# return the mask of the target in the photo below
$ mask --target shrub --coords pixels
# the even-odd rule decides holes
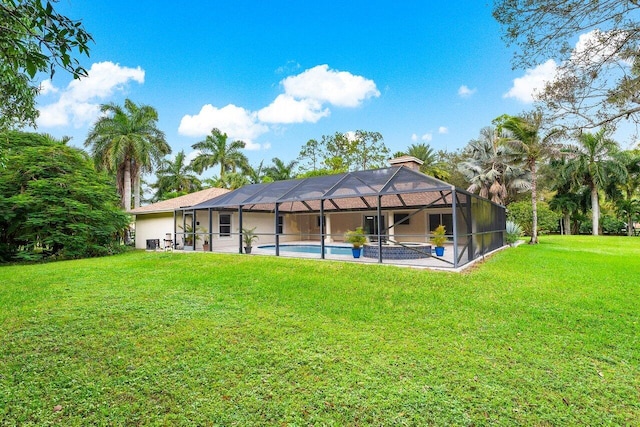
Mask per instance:
[[[106,175],[96,172],[93,163],[83,151],[41,135],[16,132],[11,132],[2,135],[2,142],[9,142],[4,148],[7,160],[5,167],[0,169],[0,261],[25,260],[37,260],[49,258],[76,258],[111,254],[121,250],[120,239],[130,222],[130,217],[119,209],[119,199],[112,183]]]
[[[346,233],[344,238],[345,242],[352,244],[354,248],[359,248],[365,244],[367,240],[362,227],[357,227],[356,230],[350,230]]]
[[[446,230],[444,225],[440,224],[436,229],[432,231],[433,237],[431,238],[431,242],[437,247],[442,247],[446,241],[447,240],[446,235]]]
[[[512,203],[508,205],[507,219],[520,225],[526,235],[531,235],[532,231],[532,207],[530,201],[521,201]],[[555,212],[551,211],[547,203],[543,202],[537,202],[538,230],[539,235],[558,231],[559,221],[561,215]]]
[[[622,234],[626,228],[626,222],[610,214],[602,214],[600,218],[600,225],[604,234]]]
[[[513,244],[518,241],[518,240],[522,235],[523,231],[522,227],[518,224],[512,221],[506,221],[506,242],[509,244]]]

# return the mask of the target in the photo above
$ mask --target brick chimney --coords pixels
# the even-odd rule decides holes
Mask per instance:
[[[421,166],[424,162],[416,157],[410,156],[402,156],[389,160],[389,164],[392,166],[404,166],[415,171],[419,171]]]

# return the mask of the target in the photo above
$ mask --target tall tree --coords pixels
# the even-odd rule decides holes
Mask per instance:
[[[273,164],[265,169],[265,175],[269,177],[275,181],[293,179],[295,176],[295,168],[297,164],[297,161],[291,161],[287,163],[276,157],[271,160]]]
[[[565,171],[576,185],[586,185],[589,189],[591,201],[592,221],[592,235],[599,235],[599,225],[600,209],[598,192],[602,189],[613,179],[624,180],[628,174],[623,164],[614,157],[619,148],[617,143],[608,137],[604,128],[595,133],[585,132],[578,137],[578,145],[570,152],[571,156]]]
[[[462,188],[468,186],[468,182],[458,168],[459,162],[460,164],[463,160],[462,148],[454,151],[438,150],[437,155],[437,163],[442,168],[444,173],[440,179],[441,179],[449,183]]]
[[[397,154],[404,155],[408,155],[420,159],[423,163],[420,168],[420,171],[426,174],[437,178],[443,180],[449,179],[451,175],[439,159],[439,156],[428,143],[418,143],[417,144],[413,144],[408,147],[406,152],[395,153],[394,157],[401,157]]]
[[[616,209],[620,214],[624,216],[627,227],[626,226],[627,235],[632,236],[634,232],[634,225],[636,217],[640,214],[640,200],[636,199],[621,199],[616,204]]]
[[[38,73],[47,73],[51,79],[57,69],[66,70],[76,79],[86,75],[86,71],[74,56],[76,52],[81,55],[89,55],[89,44],[93,39],[79,21],[72,20],[56,11],[52,5],[56,1],[26,0],[5,0],[0,3],[0,131],[15,126],[34,125],[38,113],[35,107],[35,98],[41,88],[35,78]]]
[[[388,159],[390,153],[384,143],[383,136],[378,132],[358,130],[353,133],[347,134],[347,138],[349,138],[353,147],[353,155],[354,163],[352,167],[358,170],[365,170],[383,167]]]
[[[178,196],[190,193],[201,189],[202,185],[200,181],[195,175],[191,174],[192,170],[190,165],[185,164],[186,156],[184,150],[179,151],[173,160],[164,158],[161,162],[156,172],[157,180],[152,186],[156,191],[154,198],[155,201],[165,200],[169,196]]]
[[[627,200],[632,199],[640,190],[640,150],[628,150],[620,152],[616,157],[625,167],[627,171],[627,179],[619,186]]]
[[[549,187],[554,193],[549,202],[549,206],[552,210],[559,211],[562,215],[561,233],[567,235],[573,234],[572,231],[571,220],[582,204],[583,195],[572,191],[572,182],[565,172],[567,161],[566,156],[562,156],[556,159],[552,159],[544,166],[545,178]]]
[[[222,177],[217,177],[209,178],[204,181],[205,185],[210,187],[221,188],[232,190],[236,189],[251,183],[249,179],[246,175],[236,172],[228,172]]]
[[[307,171],[316,171],[320,166],[322,159],[324,155],[321,144],[315,139],[309,139],[301,149],[298,158],[299,163],[305,162],[307,163],[301,164],[300,169]]]
[[[627,179],[617,185],[623,197],[616,201],[616,209],[620,214],[624,216],[627,224],[627,233],[630,237],[633,233],[633,225],[637,216],[640,212],[640,202],[636,197],[640,191],[640,150],[629,150],[625,151],[621,151],[616,157],[624,166],[627,172]]]
[[[255,167],[248,165],[246,172],[247,177],[250,184],[262,183],[265,177],[265,173],[263,165],[264,161],[263,159],[259,164]]]
[[[101,110],[103,114],[92,127],[84,145],[91,148],[91,152],[98,170],[105,170],[115,175],[117,184],[118,192],[121,196],[122,207],[127,211],[131,210],[132,183],[139,182],[138,177],[143,170],[151,170],[152,166],[159,164],[164,156],[171,153],[171,149],[165,139],[164,133],[157,128],[158,114],[153,107],[146,105],[139,106],[126,98],[124,108],[113,103],[101,105]]]
[[[557,128],[553,128],[547,131],[543,131],[543,116],[541,112],[537,111],[525,115],[521,117],[509,117],[501,126],[512,134],[507,137],[506,143],[519,155],[523,158],[524,166],[531,174],[532,231],[529,244],[538,244],[537,221],[537,183],[538,179],[537,170],[538,163],[546,159],[559,156],[561,146],[558,143],[559,138],[563,137],[563,132]]]
[[[329,170],[336,172],[346,172],[352,167],[354,154],[355,149],[352,140],[349,139],[345,133],[337,132],[332,135],[323,135],[320,143],[323,149],[324,154],[324,158],[323,162]]]
[[[220,178],[222,179],[227,171],[231,171],[236,172],[238,168],[244,170],[248,165],[248,158],[240,151],[246,147],[244,141],[235,140],[228,143],[228,137],[226,133],[222,133],[219,129],[214,128],[208,136],[203,140],[191,146],[200,153],[191,161],[191,166],[196,173],[201,173],[205,170],[216,165],[220,165]]]
[[[553,196],[549,202],[549,207],[553,210],[562,212],[562,234],[571,235],[571,216],[579,207],[576,194],[572,193],[566,193],[562,194],[557,194]]]
[[[640,85],[640,22],[638,18],[640,3],[636,0],[571,0],[561,1],[535,0],[499,0],[494,3],[493,15],[503,27],[503,39],[509,44],[516,44],[519,48],[514,58],[514,66],[521,68],[532,68],[545,63],[547,69],[556,68],[556,76],[538,96],[549,108],[568,120],[568,125],[577,129],[592,129],[614,125],[617,121],[632,119],[637,125],[640,121],[640,97],[637,90]],[[572,45],[578,35],[578,42]]]
[[[517,155],[506,146],[501,144],[501,139],[492,126],[481,129],[480,138],[470,141],[463,151],[462,160],[458,165],[458,169],[469,183],[467,191],[478,193],[483,197],[489,198],[494,202],[500,204],[507,204],[509,191],[521,192],[530,189],[530,175],[520,166]]]
[[[384,143],[382,135],[378,132],[373,132],[361,130],[345,133],[337,132],[332,135],[323,135],[321,141],[318,143],[314,141],[310,147],[311,140],[302,149],[312,149],[313,153],[322,156],[322,162],[326,169],[322,174],[344,172],[351,170],[362,170],[375,168],[383,166],[389,155],[389,151]]]

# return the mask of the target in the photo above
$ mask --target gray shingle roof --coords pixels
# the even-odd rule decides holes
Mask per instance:
[[[375,196],[395,196],[395,205],[403,206],[415,204],[403,198],[411,199],[411,194],[450,191],[454,189],[452,185],[403,166],[394,167],[345,173],[341,174],[249,185],[191,207],[193,209],[228,209],[242,206],[250,210],[270,209],[271,204],[291,204],[290,211],[314,210],[312,201],[331,200],[335,207],[340,199],[346,206],[339,209],[376,206]]]

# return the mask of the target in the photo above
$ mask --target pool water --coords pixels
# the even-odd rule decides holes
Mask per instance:
[[[321,251],[320,245],[291,245],[283,244],[279,246],[279,250],[289,252],[302,253],[315,254],[320,255]],[[325,248],[325,254],[332,255],[352,255],[352,247],[332,246],[327,245]],[[263,245],[258,247],[261,249],[271,250],[275,251],[275,245]]]

